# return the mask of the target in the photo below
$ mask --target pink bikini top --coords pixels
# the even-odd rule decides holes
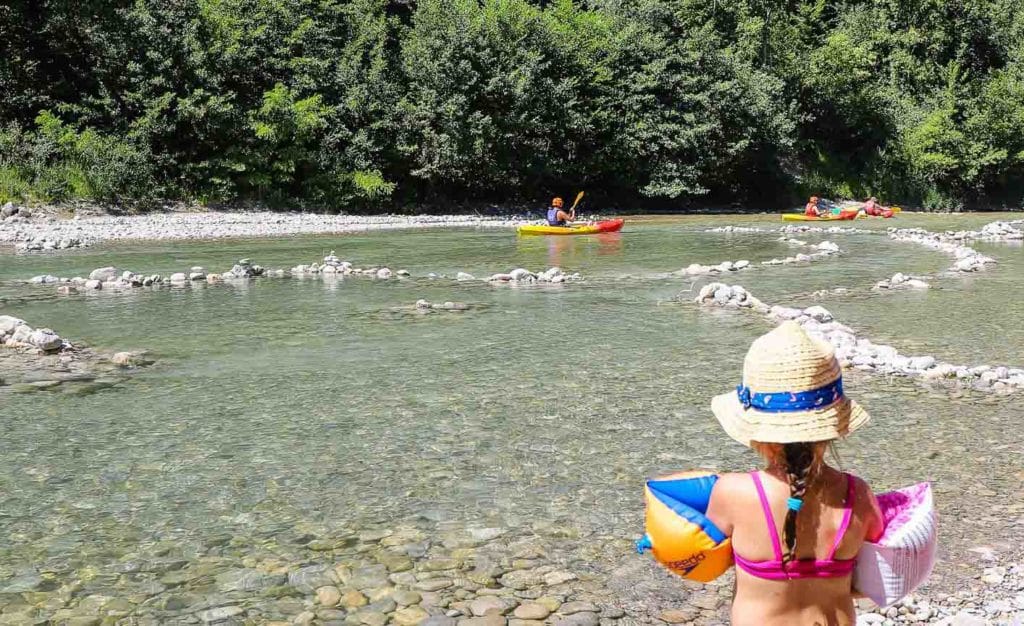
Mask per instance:
[[[812,559],[801,559],[784,563],[779,536],[759,473],[755,471],[751,475],[758,493],[765,517],[773,548],[775,559],[768,561],[751,561],[734,552],[735,564],[747,573],[762,579],[779,580],[810,578],[837,578],[849,575],[853,572],[857,559],[840,560],[833,558],[850,524],[854,502],[855,484],[853,476],[846,473],[848,489],[843,515],[840,527],[828,556],[824,560]]]

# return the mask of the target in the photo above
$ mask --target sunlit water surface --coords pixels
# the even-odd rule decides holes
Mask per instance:
[[[605,575],[618,570],[632,585],[660,574],[628,550],[642,528],[642,478],[662,471],[697,467],[748,470],[757,459],[722,434],[708,408],[710,398],[738,383],[744,351],[770,324],[752,313],[702,310],[690,302],[699,282],[666,275],[687,265],[745,259],[757,262],[796,253],[773,234],[705,233],[707,227],[728,224],[778,226],[766,216],[631,220],[620,236],[517,239],[511,231],[455,230],[220,242],[115,244],[51,256],[0,256],[0,311],[106,350],[148,348],[158,362],[116,387],[84,396],[67,389],[29,394],[0,393],[0,584],[29,568],[72,577],[87,567],[105,573],[125,556],[169,539],[201,547],[228,535],[242,546],[282,538],[307,527],[322,535],[410,522],[435,533],[461,527],[501,527],[514,536],[559,530],[552,558]],[[865,477],[879,490],[927,479],[935,482],[942,519],[942,560],[934,586],[972,575],[983,565],[972,547],[993,546],[997,553],[1014,553],[1024,519],[1020,496],[1024,435],[1019,399],[929,391],[912,382],[849,374],[847,389],[873,412],[872,424],[839,447],[843,466]],[[895,272],[937,274],[953,262],[945,255],[876,234],[803,236],[836,241],[845,254],[809,265],[754,269],[727,277],[770,303],[806,305],[817,301],[871,340],[957,363],[1024,365],[1024,253],[1005,243],[976,246],[1000,264],[974,277],[937,277],[930,292],[875,293],[868,287]],[[244,284],[53,297],[53,287],[32,287],[14,282],[37,274],[84,275],[102,264],[162,275],[197,265],[223,271],[241,256],[273,268],[317,261],[330,250],[358,265],[410,270],[410,281],[266,279]],[[425,276],[466,271],[479,277],[521,266],[539,271],[554,264],[587,277],[583,284],[513,288]],[[993,216],[903,216],[898,223],[937,230],[981,226]],[[418,316],[401,311],[419,299],[464,301],[475,307],[469,312]],[[810,292],[848,286],[849,294],[812,298]]]

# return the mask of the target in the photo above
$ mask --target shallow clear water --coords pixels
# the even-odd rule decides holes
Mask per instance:
[[[118,386],[88,395],[58,391],[0,395],[0,531],[0,582],[30,567],[70,578],[86,567],[101,571],[164,540],[207,546],[226,534],[245,547],[307,528],[321,535],[411,522],[433,531],[494,525],[517,535],[557,532],[557,559],[627,578],[624,588],[658,576],[653,567],[637,567],[628,544],[642,529],[641,479],[661,471],[699,467],[748,469],[756,458],[722,434],[707,408],[711,397],[736,385],[746,348],[769,324],[750,313],[702,310],[676,295],[693,288],[693,281],[665,275],[689,264],[745,259],[757,262],[796,253],[773,234],[704,233],[706,227],[727,224],[778,226],[766,217],[727,217],[631,220],[622,234],[599,238],[519,239],[507,231],[429,231],[223,242],[116,244],[52,256],[0,255],[0,310],[103,349],[149,349],[159,361]],[[873,423],[839,448],[844,466],[868,478],[878,490],[926,479],[935,481],[943,520],[943,559],[934,584],[971,574],[981,561],[968,548],[987,544],[1004,553],[1020,550],[1010,536],[1024,525],[1019,499],[1024,433],[1019,400],[928,391],[914,383],[853,374],[846,387],[873,412]],[[872,293],[868,287],[895,272],[938,274],[953,262],[946,255],[877,235],[800,235],[811,242],[831,238],[845,253],[810,265],[755,269],[727,277],[769,303],[810,304],[809,292],[843,286],[851,293],[815,300],[875,342],[890,342],[906,354],[930,354],[955,363],[1024,365],[1023,249],[1001,243],[975,246],[1001,263],[978,276],[937,278],[930,292]],[[273,268],[309,263],[332,251],[358,265],[409,269],[415,278],[406,281],[265,279],[245,284],[54,297],[52,287],[32,287],[14,282],[43,272],[72,277],[104,264],[163,275],[197,265],[222,272],[241,256]],[[466,271],[481,277],[520,266],[540,270],[553,265],[584,274],[584,284],[511,288],[424,277]],[[903,216],[898,224],[940,230],[979,226],[997,217],[989,216]],[[416,316],[404,310],[418,299],[464,301],[476,307],[468,312]],[[117,594],[116,582],[100,579],[95,589]]]

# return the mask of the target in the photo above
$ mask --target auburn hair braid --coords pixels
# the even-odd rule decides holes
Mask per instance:
[[[785,461],[785,469],[791,497],[802,501],[807,491],[808,484],[815,460],[815,453],[813,444],[807,443],[789,443],[783,445],[783,453]],[[795,559],[797,510],[788,508],[783,527],[783,540],[785,547],[783,562],[788,563]]]

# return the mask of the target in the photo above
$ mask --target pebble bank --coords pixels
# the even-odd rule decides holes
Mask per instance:
[[[854,330],[836,320],[826,308],[817,305],[801,309],[764,303],[742,287],[713,282],[703,286],[695,300],[698,304],[733,309],[747,309],[763,314],[776,323],[794,319],[811,335],[831,344],[842,366],[887,375],[919,377],[925,381],[947,382],[985,392],[1008,393],[1024,388],[1024,369],[1001,366],[982,365],[970,366],[952,364],[940,361],[932,356],[903,356],[892,346],[872,343],[869,339],[857,336]]]
[[[376,216],[331,215],[304,213],[252,212],[194,213],[163,213],[133,216],[104,216],[60,220],[50,217],[33,217],[29,209],[7,205],[0,213],[0,244],[12,244],[22,251],[48,251],[92,245],[99,242],[115,240],[171,240],[270,237],[291,235],[356,233],[400,229],[416,229],[445,227],[512,228],[529,222],[523,219],[460,215]]]

